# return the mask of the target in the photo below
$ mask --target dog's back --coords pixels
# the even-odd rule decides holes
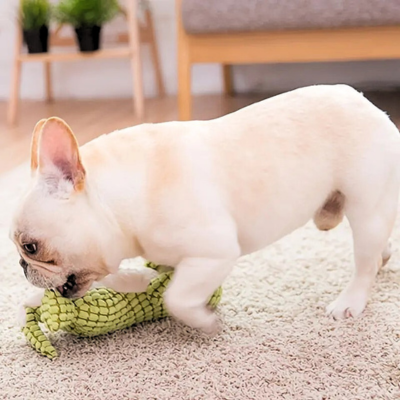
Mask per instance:
[[[377,108],[359,93],[346,85],[316,86],[300,89],[271,98],[224,117],[210,122],[212,128],[205,135],[213,154],[213,162],[224,187],[239,228],[245,238],[243,245],[251,251],[275,240],[302,225],[315,215],[317,224],[322,229],[332,228],[342,219],[346,195],[353,198],[353,192],[362,186],[374,187],[373,191],[380,193],[387,176],[397,171],[400,141],[398,130],[385,113]],[[367,188],[363,188],[363,195],[371,196]]]

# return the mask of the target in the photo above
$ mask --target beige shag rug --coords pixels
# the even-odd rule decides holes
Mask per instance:
[[[328,233],[319,232],[311,224],[263,251],[241,260],[224,285],[224,295],[219,311],[224,323],[224,331],[217,337],[209,340],[171,320],[148,324],[94,339],[83,339],[63,334],[53,335],[52,339],[61,356],[53,362],[36,354],[25,342],[15,323],[16,306],[30,291],[18,262],[17,254],[7,236],[10,212],[28,177],[27,166],[23,166],[0,179],[0,336],[0,399],[105,400],[136,399],[176,400],[221,399],[231,400],[252,399],[339,400],[400,399],[400,260],[399,253],[400,225],[396,225],[394,236],[394,254],[390,264],[380,272],[372,298],[362,318],[357,320],[333,321],[324,316],[324,308],[346,284],[352,270],[351,236],[347,223]]]

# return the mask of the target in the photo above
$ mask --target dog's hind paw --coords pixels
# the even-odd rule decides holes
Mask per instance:
[[[365,308],[367,301],[367,297],[364,293],[343,291],[337,299],[327,306],[326,310],[326,314],[331,317],[335,319],[343,319],[353,317],[355,318],[360,316]]]

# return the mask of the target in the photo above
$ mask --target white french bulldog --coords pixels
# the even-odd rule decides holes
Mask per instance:
[[[260,102],[226,116],[209,121],[173,122],[140,125],[102,136],[80,148],[70,128],[62,119],[52,118],[38,122],[33,134],[31,159],[32,183],[16,213],[11,230],[11,236],[21,256],[20,263],[29,281],[42,288],[56,288],[66,297],[81,297],[96,280],[117,290],[130,291],[144,290],[153,274],[118,273],[121,260],[139,256],[157,263],[175,267],[174,277],[165,295],[166,304],[172,315],[190,326],[212,334],[218,326],[217,318],[206,306],[207,299],[229,274],[238,257],[261,249],[303,225],[312,218],[319,229],[331,230],[347,216],[354,236],[355,271],[350,283],[326,311],[335,318],[356,317],[364,310],[377,271],[390,257],[389,239],[396,215],[400,182],[399,175],[400,136],[396,127],[385,114],[352,88],[345,85],[321,86],[298,89]]]

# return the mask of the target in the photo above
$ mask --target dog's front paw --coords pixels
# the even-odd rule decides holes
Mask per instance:
[[[187,307],[187,304],[179,299],[171,298],[170,293],[168,290],[164,296],[164,299],[167,309],[171,315],[179,321],[192,328],[197,329],[204,333],[206,335],[211,337],[216,335],[221,331],[222,327],[221,323],[216,313],[205,306]]]
[[[144,268],[141,272],[142,278],[142,282],[145,287],[147,287],[151,281],[152,280],[158,276],[159,274],[157,271],[149,268]]]
[[[198,328],[206,335],[210,337],[214,337],[222,331],[222,324],[220,320],[217,315],[213,312],[211,312],[206,320],[204,320],[203,325]]]
[[[190,320],[182,317],[178,317],[175,315],[173,315],[177,320],[191,328],[195,329],[199,331],[205,335],[211,338],[219,334],[222,330],[222,324],[220,320],[217,315],[213,312],[207,310],[207,314],[203,314],[203,318],[196,318],[196,320],[190,319]],[[195,314],[197,310],[193,310]]]
[[[353,317],[355,318],[361,315],[366,306],[367,302],[367,297],[365,293],[355,292],[343,291],[336,300],[331,303],[326,309],[327,315],[332,317],[335,319],[343,319]]]
[[[38,292],[33,295],[32,295],[25,300],[18,306],[17,315],[17,322],[20,327],[24,327],[26,324],[26,308],[31,307],[39,307],[42,303],[42,299],[44,294],[44,290],[39,290]]]
[[[22,328],[25,327],[27,321],[26,320],[26,307],[24,304],[20,304],[18,307],[16,318],[18,326]]]

